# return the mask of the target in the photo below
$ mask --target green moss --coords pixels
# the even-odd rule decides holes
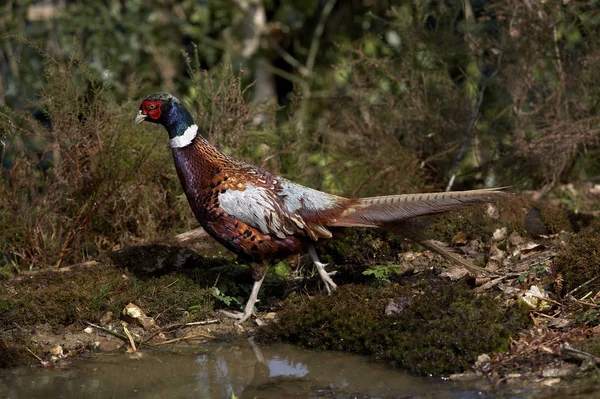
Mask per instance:
[[[549,233],[554,234],[564,231],[573,231],[573,227],[568,213],[572,213],[565,209],[558,207],[541,203],[537,203],[536,206],[540,213],[542,221]]]
[[[313,348],[346,351],[363,354],[369,354],[403,368],[421,374],[444,374],[468,370],[480,353],[491,353],[508,349],[510,333],[528,324],[527,317],[517,311],[503,311],[495,300],[488,295],[476,296],[465,285],[449,283],[443,280],[422,280],[412,287],[397,285],[376,288],[350,285],[342,286],[332,297],[319,296],[310,300],[298,297],[288,299],[279,315],[279,322],[261,329],[259,335],[262,340],[282,340]],[[399,310],[397,315],[386,316],[384,310],[391,306]]]
[[[460,210],[447,213],[437,216],[431,218],[431,224],[426,228],[427,236],[439,240],[450,242],[455,235],[459,232],[464,232],[469,239],[480,237],[487,238],[492,236],[495,230],[502,227],[506,227],[510,231],[516,231],[522,234],[525,234],[524,222],[526,211],[528,207],[528,201],[518,196],[512,196],[501,200],[497,204],[500,219],[492,219],[487,214],[486,205],[475,206]]]
[[[111,308],[110,303],[106,302],[104,307],[95,302],[91,303],[95,292],[101,287],[111,281],[118,280],[119,276],[115,269],[109,270],[101,267],[69,273],[47,271],[30,276],[23,276],[20,281],[6,283],[5,289],[0,291],[0,302],[6,311],[0,313],[0,327],[6,327],[14,323],[24,326],[30,326],[40,323],[48,323],[53,326],[62,325],[67,326],[82,320],[92,320],[96,315],[91,312],[91,308]]]
[[[587,281],[597,276],[600,272],[600,228],[596,226],[591,226],[584,229],[579,233],[573,236],[568,243],[568,245],[559,252],[554,260],[554,264],[557,272],[563,274],[565,291],[572,290]],[[596,281],[589,285],[586,289],[591,290],[596,290],[600,289],[600,282]]]
[[[22,326],[33,326],[40,323],[46,323],[53,327],[83,325],[85,321],[96,321],[108,310],[118,315],[129,301],[139,305],[152,317],[160,316],[160,322],[167,323],[177,320],[203,318],[214,309],[210,291],[205,284],[199,284],[187,275],[175,274],[158,277],[152,277],[144,280],[129,273],[107,265],[101,265],[97,267],[65,272],[49,271],[23,277],[17,281],[5,282],[0,290],[0,329],[12,326],[16,323]]]
[[[375,258],[380,261],[391,260],[396,260],[398,252],[402,250],[404,239],[398,235],[378,229],[360,228],[346,228],[342,229],[334,230],[334,239],[325,241],[323,245],[319,250],[319,256],[325,262],[336,264],[360,264],[371,263]]]
[[[5,266],[0,266],[0,281],[7,280],[13,277],[12,266],[8,265],[3,265]]]
[[[591,354],[595,356],[600,357],[600,338],[596,336],[584,340],[572,342],[572,346],[575,348]]]
[[[9,368],[21,366],[33,363],[32,361],[32,357],[26,350],[24,345],[20,343],[10,342],[0,339],[0,352],[3,356],[0,356],[0,369],[5,368]]]
[[[597,225],[597,222],[593,216],[587,214],[574,212],[571,210],[542,203],[536,203],[535,207],[539,210],[541,217],[543,223],[551,234],[556,234],[562,231],[571,232],[578,232],[585,228],[595,224]]]
[[[204,288],[185,275],[166,275],[161,277],[151,279],[138,286],[138,292],[139,304],[148,314],[158,318],[158,323],[170,322],[181,320],[192,321],[205,319],[213,309],[214,304],[210,289]]]

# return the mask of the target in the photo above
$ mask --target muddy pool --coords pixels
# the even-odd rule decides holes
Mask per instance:
[[[496,397],[479,390],[462,387],[455,382],[432,378],[415,377],[360,356],[341,353],[303,350],[291,345],[279,344],[260,347],[251,341],[242,340],[235,342],[211,342],[203,345],[183,347],[162,351],[153,349],[143,350],[138,354],[110,353],[93,354],[88,358],[76,360],[64,368],[40,369],[25,368],[0,371],[0,398],[141,398],[316,398],[477,398]],[[502,397],[520,397],[511,395]]]

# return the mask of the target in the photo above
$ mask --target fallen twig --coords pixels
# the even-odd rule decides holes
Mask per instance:
[[[556,319],[556,316],[549,315],[539,312],[531,312],[538,316],[540,316],[546,318],[552,319]]]
[[[61,273],[74,271],[76,269],[84,269],[94,267],[100,263],[96,261],[87,261],[85,262],[79,263],[59,268],[55,269],[56,268],[49,268],[34,270],[23,271],[19,272],[18,276],[14,277],[13,281],[20,281],[27,277],[33,276],[45,272],[57,272]]]
[[[215,337],[209,334],[203,333],[197,333],[199,334],[195,334],[182,337],[176,338],[158,343],[154,344],[157,345],[164,345],[179,342],[184,340],[188,340],[198,338],[216,339],[215,338]]]
[[[185,323],[184,326],[190,326],[203,325],[220,323],[220,320],[218,319],[211,319],[207,320],[194,322]]]
[[[578,300],[583,301],[589,297],[593,294],[593,291],[591,291],[589,292]]]
[[[186,243],[186,242],[198,240],[207,236],[208,236],[208,234],[205,230],[201,228],[197,228],[197,229],[192,230],[179,234],[174,237],[174,240],[180,243]]]
[[[35,358],[41,362],[44,362],[42,358],[41,358],[32,351],[27,347],[25,347],[26,350],[35,357]]]
[[[589,302],[571,297],[573,301],[574,301],[580,304],[581,305],[587,306],[595,309],[600,307],[596,303],[590,302]]]
[[[92,327],[98,329],[114,336],[121,339],[122,340],[126,343],[130,342],[129,341],[129,337],[125,335],[119,333],[115,331],[95,324],[88,322],[85,323]],[[149,346],[147,347],[155,348],[155,345],[147,343],[147,342],[139,340],[135,341],[134,339],[134,342],[138,344],[138,348],[144,345]]]
[[[566,355],[575,359],[580,360],[590,359],[596,363],[596,364],[600,364],[600,358],[592,354],[572,347],[566,342],[561,345],[561,351]]]
[[[168,325],[153,333],[144,339],[144,343],[148,342],[153,338],[160,333],[171,332],[178,329],[185,327],[204,325],[219,323],[222,322],[218,319],[210,319],[208,320],[185,323],[177,323]]]
[[[583,283],[569,292],[567,295],[567,296],[571,296],[580,289],[585,286],[595,281],[599,278],[600,278],[600,275],[598,275],[594,277]]]
[[[137,352],[137,350],[133,336],[131,334],[128,329],[125,325],[122,325],[124,331],[128,339],[133,352]]]
[[[482,292],[490,289],[494,287],[504,280],[510,276],[507,274],[492,280],[486,283],[475,289],[476,292]]]
[[[119,333],[115,331],[98,325],[88,322],[85,323],[92,327],[100,330],[119,338],[125,341],[126,342],[129,340],[126,336]]]

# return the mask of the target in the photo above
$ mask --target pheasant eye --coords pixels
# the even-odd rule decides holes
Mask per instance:
[[[161,102],[159,101],[147,101],[142,106],[144,113],[146,113],[150,118],[154,120],[158,120],[160,118],[161,114],[161,107],[160,109]]]

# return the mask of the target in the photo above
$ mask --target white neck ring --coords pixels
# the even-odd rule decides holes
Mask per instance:
[[[198,128],[196,124],[192,124],[186,129],[182,135],[174,137],[175,138],[170,139],[170,144],[171,148],[180,148],[188,146],[194,139],[197,135],[198,131]]]

